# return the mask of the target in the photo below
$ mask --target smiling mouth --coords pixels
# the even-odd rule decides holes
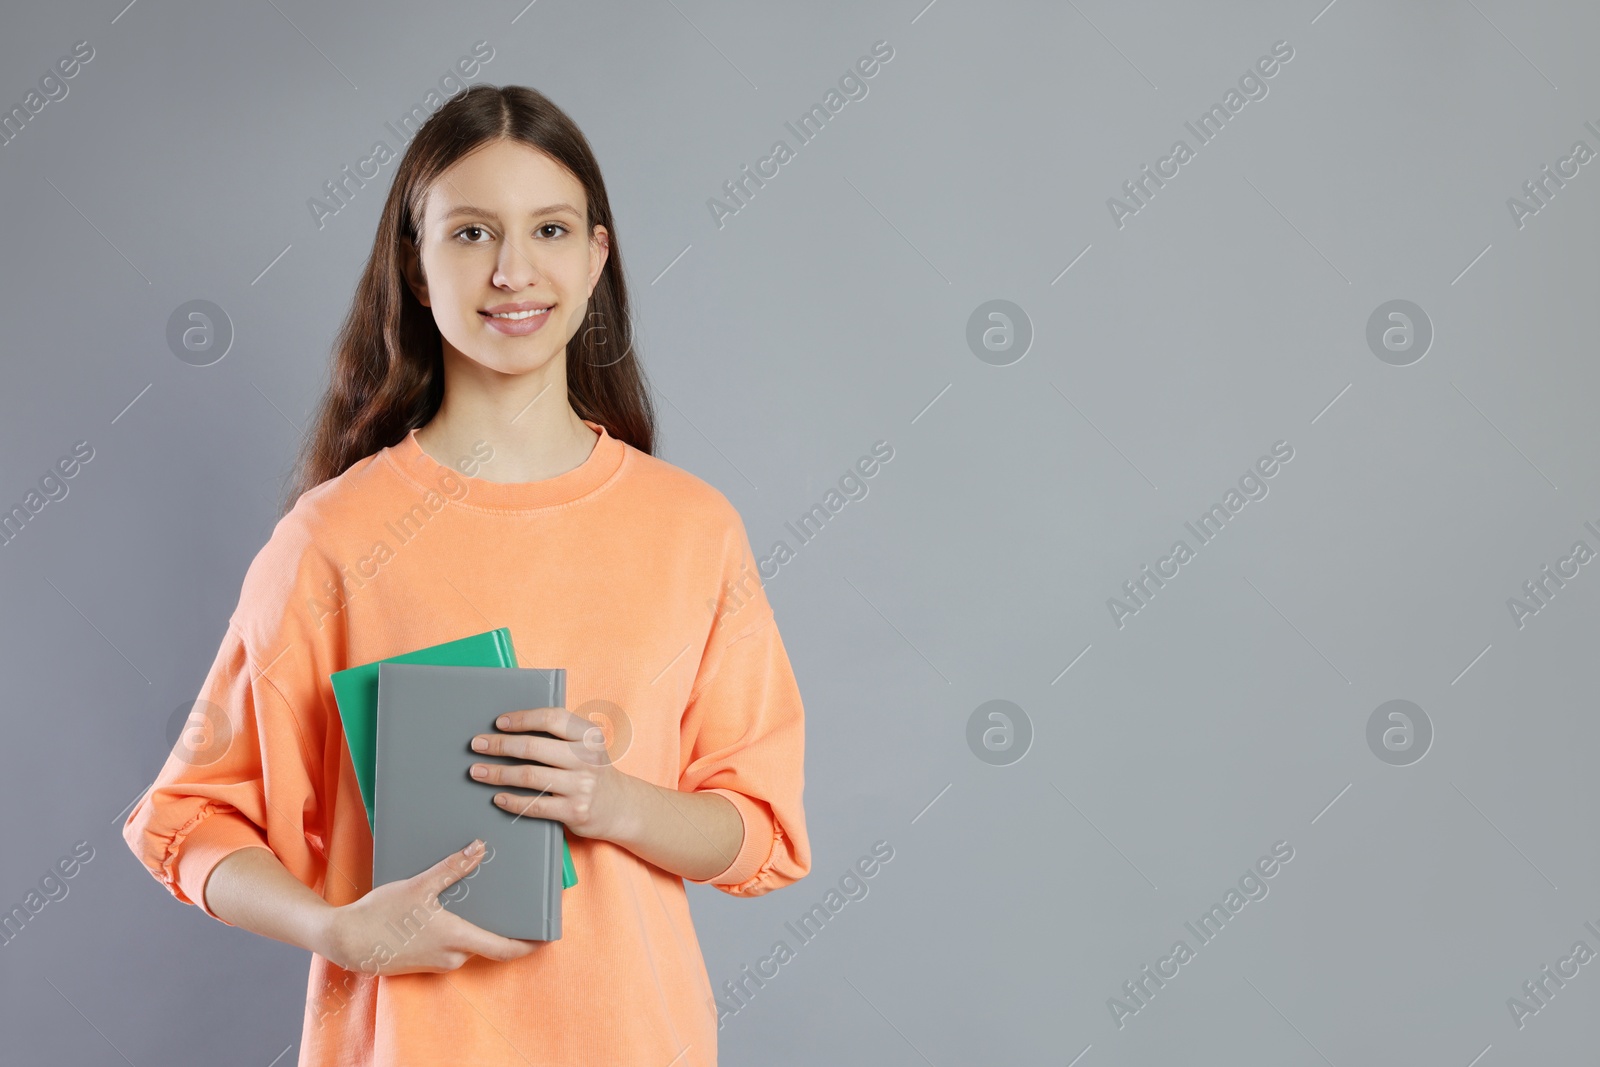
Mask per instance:
[[[494,313],[480,312],[487,317],[491,318],[515,321],[523,320],[541,315],[547,314],[550,308],[524,311]]]

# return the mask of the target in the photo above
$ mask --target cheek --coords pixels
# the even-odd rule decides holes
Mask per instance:
[[[429,292],[432,312],[436,323],[442,331],[451,331],[466,323],[469,317],[475,317],[472,309],[463,304],[457,284],[449,276],[435,275],[430,277]]]
[[[428,281],[430,310],[435,325],[444,339],[458,348],[475,344],[487,327],[477,312],[479,292],[482,287],[469,284],[473,265],[461,261],[461,257],[445,257],[430,266]]]
[[[431,293],[437,294],[442,304],[459,304],[464,287],[475,268],[468,257],[456,255],[444,255],[431,265],[427,276]]]
[[[557,320],[548,324],[563,337],[569,339],[582,329],[587,311],[586,290],[581,286],[574,288],[564,281],[554,294],[558,305],[556,310]]]
[[[590,260],[586,249],[574,246],[562,251],[559,260],[549,264],[550,279],[555,283],[561,296],[574,304],[580,304],[587,300],[590,290]]]

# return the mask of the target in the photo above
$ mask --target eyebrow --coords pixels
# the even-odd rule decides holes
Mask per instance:
[[[463,205],[452,208],[441,217],[446,220],[462,215],[484,217],[499,221],[499,215],[491,210],[470,205]],[[581,216],[581,212],[570,204],[563,202],[531,210],[529,215],[540,216],[565,212],[575,216]]]

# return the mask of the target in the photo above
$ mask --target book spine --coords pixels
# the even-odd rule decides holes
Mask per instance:
[[[551,858],[552,868],[555,872],[553,891],[546,894],[546,927],[550,940],[561,938],[562,896],[562,875],[564,836],[564,829],[559,823],[551,827]]]

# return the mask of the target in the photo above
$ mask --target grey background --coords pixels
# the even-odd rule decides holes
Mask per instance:
[[[753,901],[690,887],[712,985],[755,963],[879,839],[896,857],[720,1031],[726,1064],[1572,1063],[1599,1038],[1600,964],[1590,963],[1520,1029],[1505,1003],[1600,921],[1592,655],[1600,582],[1589,565],[1520,629],[1506,602],[1600,521],[1594,358],[1596,166],[1591,163],[1519,230],[1505,202],[1600,121],[1593,10],[1579,3],[1009,4],[606,4],[322,5],[285,0],[218,6],[117,1],[8,8],[0,38],[0,102],[8,109],[79,39],[96,56],[0,155],[6,229],[0,501],[8,508],[82,438],[96,456],[0,556],[9,741],[0,758],[0,899],[8,909],[79,839],[96,856],[0,955],[0,1027],[19,1062],[263,1065],[297,1056],[308,955],[179,907],[126,852],[120,819],[165,758],[167,717],[194,697],[274,510],[395,165],[319,231],[305,202],[359,157],[479,39],[496,50],[476,81],[535,85],[577,119],[604,166],[636,302],[640,350],[662,403],[663,456],[727,492],[760,555],[880,438],[895,457],[767,586],[807,703],[809,878]],[[1120,630],[1105,605],[1280,439],[1296,451],[1256,500]],[[1105,205],[1281,39],[1296,53],[1224,130],[1120,230]],[[895,57],[721,230],[705,205],[881,39]],[[1124,1027],[1106,1005],[1257,861],[1281,839],[1295,858]],[[1416,301],[1433,321],[1432,350],[1406,368],[1379,361],[1364,340],[1368,315],[1391,298]],[[237,334],[220,363],[188,366],[165,345],[167,316],[192,298],[220,304]],[[1392,767],[1367,747],[1368,716],[1397,697],[1423,707],[1436,734],[1421,762]],[[1025,358],[993,367],[966,346],[968,317],[992,298],[1016,302],[1035,331]],[[968,716],[994,698],[1020,705],[1034,731],[1025,759],[993,767],[967,747]]]

